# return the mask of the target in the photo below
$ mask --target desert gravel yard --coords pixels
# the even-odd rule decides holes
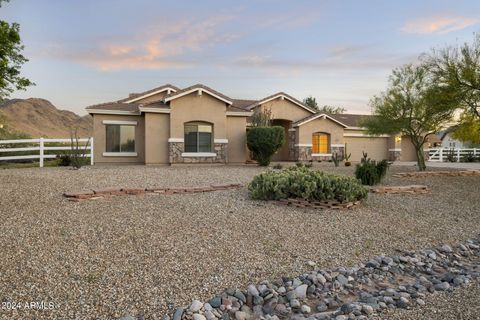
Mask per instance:
[[[223,183],[247,183],[263,169],[253,166],[169,167],[117,166],[87,168],[77,171],[66,168],[20,169],[0,170],[0,239],[2,246],[0,269],[0,296],[2,303],[53,302],[53,310],[24,309],[0,310],[1,319],[31,318],[46,319],[112,319],[128,314],[143,314],[146,319],[159,319],[174,307],[188,304],[194,299],[207,300],[226,287],[246,287],[249,283],[284,276],[294,276],[312,269],[306,261],[315,261],[318,267],[347,266],[380,254],[393,254],[396,249],[414,250],[444,243],[455,244],[480,234],[480,177],[464,177],[394,178],[391,173],[414,170],[410,167],[392,167],[384,183],[391,185],[424,184],[432,188],[431,193],[418,195],[394,195],[370,194],[368,200],[358,208],[346,211],[302,209],[249,200],[246,188],[232,190],[192,194],[121,196],[75,203],[62,198],[62,192],[109,187],[159,187],[200,186]],[[335,168],[327,164],[315,164],[318,169],[352,175],[354,168]],[[395,312],[395,319],[414,319],[412,311]],[[463,290],[478,292],[478,283],[471,288],[463,288],[453,293],[458,297]],[[450,299],[452,307],[463,302],[447,295],[444,299]],[[445,306],[437,301],[442,297],[433,297],[432,303]]]

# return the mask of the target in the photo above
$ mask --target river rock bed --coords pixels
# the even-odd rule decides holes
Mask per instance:
[[[446,245],[419,251],[399,251],[398,255],[390,256],[377,256],[370,260],[350,268],[322,269],[303,274],[293,279],[285,278],[270,282],[264,281],[257,285],[251,284],[245,289],[231,288],[205,302],[194,300],[190,306],[177,308],[172,316],[173,320],[188,319],[198,320],[231,319],[241,320],[252,319],[333,319],[337,320],[366,319],[387,309],[408,308],[425,305],[424,298],[427,294],[437,291],[450,291],[457,287],[465,285],[480,277],[480,243],[478,238],[453,247]],[[170,316],[163,316],[164,320],[171,319]],[[311,266],[315,267],[314,262],[310,262]]]

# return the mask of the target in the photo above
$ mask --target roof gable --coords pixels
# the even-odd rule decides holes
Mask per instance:
[[[260,105],[274,100],[279,98],[283,100],[285,99],[291,102],[299,107],[304,109],[313,114],[315,114],[315,110],[312,109],[293,97],[283,92],[279,92],[275,94],[274,94],[263,99],[258,101],[247,108],[252,109]]]
[[[119,102],[130,103],[149,97],[159,93],[166,92],[169,94],[172,92],[176,92],[180,90],[180,89],[172,85],[168,84],[140,93],[136,94],[132,94],[134,95],[129,97],[118,101]]]
[[[206,93],[211,96],[219,100],[224,102],[228,105],[232,105],[233,101],[233,100],[219,92],[212,89],[206,86],[201,84],[198,84],[178,91],[172,94],[167,96],[164,98],[164,102],[168,102],[190,94],[196,92],[200,95],[204,93]]]
[[[293,123],[293,127],[297,127],[312,121],[319,118],[326,119],[330,120],[346,128],[348,127],[347,125],[343,123],[324,113],[318,113]]]

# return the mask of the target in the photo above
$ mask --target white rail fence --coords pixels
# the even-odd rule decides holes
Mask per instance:
[[[429,148],[429,157],[428,161],[437,162],[444,162],[449,161],[448,158],[453,156],[454,161],[458,162],[462,161],[463,157],[471,154],[475,157],[480,156],[480,149],[476,148],[465,148],[461,149],[457,148]]]
[[[0,140],[0,161],[36,159],[39,159],[39,166],[44,167],[44,159],[50,159],[55,158],[60,155],[66,154],[65,151],[75,151],[77,139],[74,139],[74,145],[72,149],[71,139],[54,139],[40,138],[38,139],[28,139],[6,140]],[[90,159],[90,164],[94,165],[93,146],[93,138],[82,138],[77,140],[79,143],[78,150],[82,151],[86,151],[83,156]],[[27,151],[32,151],[32,154],[9,156],[3,156],[4,153],[13,152],[25,152]],[[16,144],[25,144],[29,146],[16,148],[14,147],[9,147]],[[55,143],[66,144],[63,146],[50,146],[45,144],[51,144]],[[45,151],[64,151],[62,152],[49,152],[46,155]],[[4,147],[4,145],[8,145],[8,147]]]

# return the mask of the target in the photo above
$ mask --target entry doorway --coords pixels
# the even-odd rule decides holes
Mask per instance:
[[[280,119],[273,119],[271,123],[272,126],[280,126],[284,128],[285,136],[285,141],[281,148],[273,155],[272,160],[273,161],[291,161],[289,151],[289,131],[288,131],[291,127],[292,121],[288,120]]]

